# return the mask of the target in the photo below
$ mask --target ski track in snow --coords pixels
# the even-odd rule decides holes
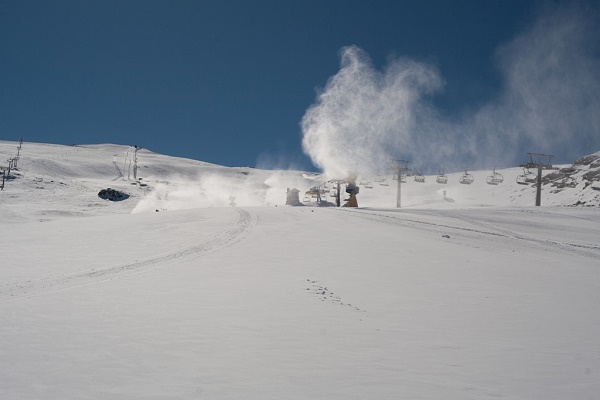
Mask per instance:
[[[257,223],[256,215],[242,208],[236,208],[232,219],[222,231],[212,236],[208,240],[185,249],[167,253],[150,258],[119,265],[51,276],[19,282],[8,283],[0,286],[0,304],[74,288],[109,281],[147,272],[161,268],[176,261],[182,261],[196,258],[222,250],[235,244],[247,236],[247,231]]]
[[[118,165],[116,161],[113,161],[113,162],[115,166],[117,171],[117,176],[111,181],[115,181],[119,179],[123,178],[123,175],[121,170]]]
[[[386,215],[379,213],[362,210],[357,210],[339,209],[339,211],[346,212],[353,216],[383,223],[388,223],[402,225],[408,227],[433,231],[437,233],[446,233],[450,230],[456,233],[465,233],[479,239],[483,235],[489,237],[493,237],[517,241],[537,246],[549,251],[553,251],[595,259],[600,259],[600,246],[595,246],[586,244],[562,242],[546,239],[539,239],[509,230],[490,223],[479,221],[475,218],[469,218],[456,214],[451,215],[444,213],[433,213],[429,211],[423,212],[428,215],[435,215],[441,218],[452,219],[470,224],[483,229],[477,229],[430,222],[407,218],[406,214],[394,215]]]

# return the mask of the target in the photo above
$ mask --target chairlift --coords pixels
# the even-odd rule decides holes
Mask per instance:
[[[492,175],[488,176],[486,180],[487,184],[496,185],[497,185],[503,182],[503,176],[499,173],[496,172],[494,167]]]
[[[537,178],[537,175],[529,170],[528,168],[524,167],[523,169],[524,173],[522,175],[518,175],[516,179],[516,183],[519,184],[524,185],[528,185],[536,182]]]
[[[464,184],[471,184],[474,182],[474,178],[473,175],[469,174],[465,168],[465,172],[459,179],[459,183]]]
[[[442,184],[447,184],[448,180],[448,178],[446,174],[445,174],[443,170],[440,170],[440,172],[438,176],[436,178],[436,182]]]
[[[306,190],[303,202],[307,202],[314,201],[312,200],[318,201],[322,200],[322,197],[325,197],[326,193],[321,187],[314,186],[307,191]]]
[[[322,199],[326,197],[328,193],[328,189],[326,185],[325,185],[318,187],[319,194]]]
[[[374,182],[379,183],[384,182],[386,180],[384,176],[378,176],[374,178]]]
[[[425,181],[425,176],[419,171],[420,172],[416,172],[414,176],[414,180],[415,182],[424,183]]]
[[[384,177],[380,182],[379,180],[379,185],[382,186],[389,186],[387,178]]]

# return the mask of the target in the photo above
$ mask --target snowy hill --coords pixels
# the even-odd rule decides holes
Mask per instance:
[[[142,149],[138,153],[137,181],[134,177],[134,150],[132,146],[109,145],[80,145],[66,146],[26,142],[22,147],[17,170],[13,171],[0,200],[3,220],[48,219],[60,217],[100,215],[104,213],[120,213],[222,206],[272,206],[285,204],[287,188],[297,188],[303,193],[314,186],[323,184],[326,178],[297,171],[274,171],[249,168],[229,168],[193,160],[166,156]],[[425,176],[425,183],[417,182],[409,176],[402,190],[402,206],[410,208],[457,208],[491,206],[532,206],[535,201],[535,186],[516,184],[516,178],[524,172],[520,167],[496,171],[505,178],[500,185],[490,185],[485,182],[491,171],[473,171],[474,183],[467,185],[458,183],[463,172],[447,174],[448,184],[436,183],[436,176]],[[572,166],[564,166],[558,171],[544,171],[542,204],[550,206],[563,205],[600,206],[600,151],[575,162]],[[391,174],[378,177],[386,182],[371,182],[371,188],[362,186],[358,198],[360,207],[395,207],[397,186]],[[130,196],[128,200],[120,202],[108,202],[97,197],[99,191],[107,188],[117,189]],[[0,141],[0,160],[15,157],[18,143]],[[333,203],[334,199],[328,189],[326,199]],[[359,181],[372,181],[373,177],[359,177]]]
[[[63,216],[90,216],[108,213],[123,213],[169,209],[182,209],[231,205],[250,206],[285,204],[287,186],[309,187],[315,183],[303,178],[302,172],[286,171],[268,171],[251,168],[229,168],[193,160],[160,155],[144,149],[138,151],[138,180],[134,179],[134,150],[132,146],[109,145],[77,145],[69,146],[34,143],[23,143],[17,170],[13,170],[11,174],[14,179],[8,181],[0,199],[4,220],[47,219]],[[121,202],[108,202],[97,197],[99,190],[111,188],[127,193],[131,198]],[[0,141],[0,160],[16,156],[18,143]]]
[[[402,185],[403,209],[395,209],[396,183],[389,174],[387,187],[371,177],[372,189],[361,186],[358,209],[327,207],[284,207],[287,188],[297,188],[302,192],[325,181],[319,174],[225,167],[138,150],[137,181],[134,177],[134,148],[114,145],[64,146],[24,142],[19,160],[0,195],[0,399],[388,399],[599,399],[600,387],[600,244],[600,213],[597,188],[600,152],[544,173],[542,207],[534,207],[535,188],[515,182],[522,168],[498,170],[504,181],[496,186],[485,183],[491,171],[473,171],[473,184],[459,184],[462,173],[448,173],[448,184],[437,183],[433,175],[421,183],[410,177]],[[130,196],[120,201],[103,200],[97,194],[108,187]],[[0,160],[16,156],[16,142],[0,142]]]

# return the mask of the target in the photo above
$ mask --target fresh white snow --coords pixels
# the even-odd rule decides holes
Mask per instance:
[[[138,152],[140,182],[134,182],[128,166],[131,147],[118,145],[64,146],[24,142],[18,169],[0,194],[0,399],[529,399],[600,399],[600,213],[597,192],[584,182],[553,194],[550,185],[544,185],[542,207],[533,207],[536,189],[514,183],[520,168],[501,170],[505,181],[497,186],[484,184],[489,171],[474,171],[473,185],[458,185],[459,173],[449,174],[448,185],[435,184],[435,176],[427,176],[424,184],[409,181],[403,185],[403,209],[395,209],[395,183],[361,190],[358,209],[284,206],[286,187],[308,190],[321,177],[294,171],[267,171],[250,168],[230,168],[143,151]],[[126,192],[131,198],[114,203],[97,197],[98,191],[109,187]],[[0,141],[0,160],[16,155],[16,143]],[[593,207],[564,207],[582,200]]]

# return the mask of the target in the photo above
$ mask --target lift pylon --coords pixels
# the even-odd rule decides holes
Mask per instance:
[[[411,170],[408,167],[408,163],[411,161],[401,160],[393,160],[393,165],[387,169],[390,170],[396,175],[397,187],[397,202],[396,207],[401,209],[401,194],[402,174]]]
[[[537,153],[528,153],[530,161],[527,163],[521,165],[521,167],[528,168],[537,168],[536,191],[536,199],[535,206],[541,206],[541,197],[542,175],[542,170],[547,169],[553,169],[551,161],[554,156],[545,154]]]

